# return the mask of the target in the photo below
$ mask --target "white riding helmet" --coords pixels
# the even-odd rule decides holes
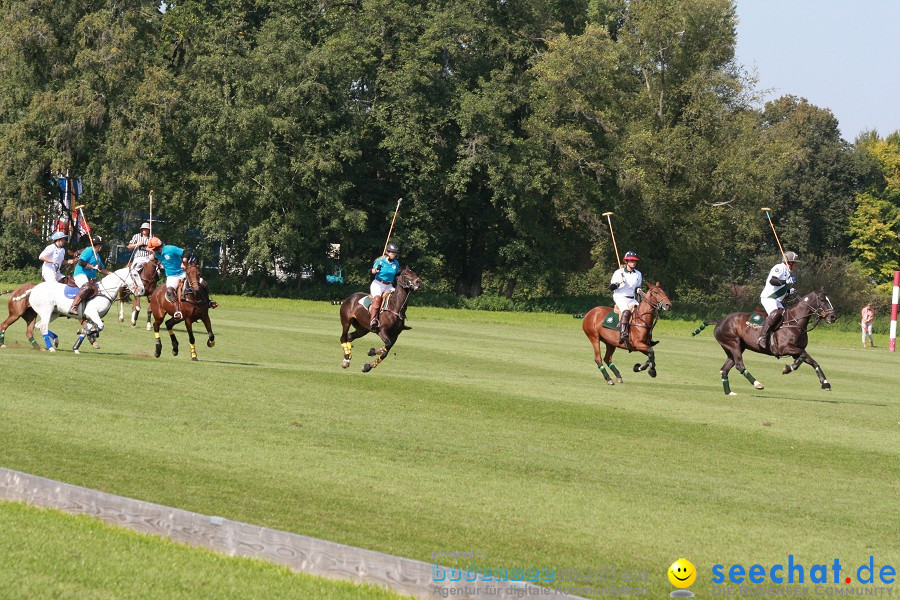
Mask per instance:
[[[68,235],[60,231],[58,231],[51,235],[50,240],[54,242],[60,239],[68,239]]]

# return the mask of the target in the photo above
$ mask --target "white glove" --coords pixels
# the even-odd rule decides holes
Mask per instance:
[[[789,290],[788,295],[792,295],[796,293],[796,292],[795,288],[791,287]]]

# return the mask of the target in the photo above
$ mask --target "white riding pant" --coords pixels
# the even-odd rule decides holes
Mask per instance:
[[[783,305],[779,298],[777,299],[765,297],[761,297],[760,301],[767,314],[768,315],[772,314],[773,311],[780,308],[783,308]]]
[[[186,273],[182,273],[181,275],[173,276],[167,276],[165,283],[167,288],[170,289],[177,290],[178,282],[184,280],[186,277]]]
[[[61,282],[65,279],[63,275],[58,271],[49,271],[42,269],[42,277],[45,282],[49,282],[54,283]]]
[[[616,306],[620,312],[624,312],[626,310],[632,310],[640,304],[636,301],[634,297],[630,297],[625,295],[621,295],[613,294],[613,299]]]
[[[79,274],[74,276],[75,286],[80,288],[90,280],[85,274]]]
[[[370,285],[370,295],[374,296],[380,296],[389,291],[394,291],[395,287],[390,284],[382,282],[374,278]]]

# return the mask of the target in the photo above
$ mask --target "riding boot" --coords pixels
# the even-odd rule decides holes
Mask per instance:
[[[79,312],[79,306],[81,303],[83,298],[89,297],[92,286],[92,282],[89,281],[81,286],[78,291],[69,310],[69,314],[77,315]]]
[[[620,338],[619,343],[624,344],[628,340],[629,336],[629,324],[631,316],[631,310],[626,310],[621,313],[619,324],[620,330]]]
[[[784,310],[783,308],[778,308],[768,315],[765,320],[760,332],[760,336],[758,339],[758,344],[761,349],[767,349],[769,344],[769,336],[772,330],[776,328],[780,324]]]
[[[371,320],[370,323],[370,330],[373,332],[378,332],[380,327],[378,316],[382,301],[382,296],[379,295],[374,296],[371,304],[369,310]]]
[[[177,289],[175,295],[175,306],[176,310],[172,317],[177,319],[184,318],[181,309],[181,300],[182,290],[184,279],[178,281]]]

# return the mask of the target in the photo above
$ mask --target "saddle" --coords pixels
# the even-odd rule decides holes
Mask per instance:
[[[373,297],[370,295],[365,295],[357,302],[367,310],[369,309],[373,301]],[[382,303],[379,312],[383,312],[386,308],[388,304],[390,298],[393,292],[385,292],[382,296]]]

